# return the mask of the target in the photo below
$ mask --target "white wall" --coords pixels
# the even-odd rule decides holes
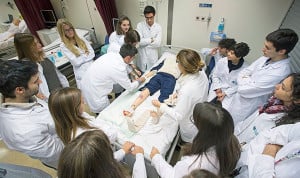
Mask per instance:
[[[138,22],[145,20],[143,13],[140,13],[145,9],[140,10],[139,5],[139,0],[125,0],[127,1],[121,0],[115,0],[119,16],[124,15],[128,16],[130,19],[132,23],[134,30],[137,26]],[[162,27],[162,33],[163,37],[162,40],[162,44],[166,44],[167,35],[167,31],[168,13],[167,15],[168,9],[168,1],[166,0],[156,1],[158,0],[148,0],[148,4],[153,6],[154,8],[155,6],[156,12],[155,21],[161,25]]]
[[[246,59],[250,62],[255,60],[262,55],[261,49],[266,35],[279,27],[281,22],[288,10],[293,0],[238,0],[240,1],[232,0],[207,0],[203,1],[197,0],[174,0],[172,31],[172,45],[189,47],[195,49],[200,49],[203,47],[212,47],[218,45],[215,43],[211,43],[209,40],[210,31],[216,31],[221,18],[221,17],[225,17],[225,28],[224,32],[230,37],[234,38],[239,42],[246,42],[250,46],[251,50]],[[139,0],[115,0],[117,5],[118,13],[126,15],[131,19],[135,28],[138,22],[145,19],[139,13]],[[163,29],[163,44],[166,44],[167,30],[168,0],[161,0],[161,2],[156,3],[157,0],[148,0],[157,4],[158,15],[157,22],[160,23]],[[210,23],[197,21],[195,19],[196,16],[207,16],[210,14],[212,18]],[[212,8],[200,8],[198,3],[211,3],[213,4]]]

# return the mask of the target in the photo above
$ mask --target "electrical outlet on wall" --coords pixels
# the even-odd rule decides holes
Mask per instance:
[[[209,22],[211,18],[210,16],[196,16],[195,19],[197,21],[205,22]]]

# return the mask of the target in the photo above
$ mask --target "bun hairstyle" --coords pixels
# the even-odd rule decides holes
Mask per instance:
[[[200,56],[196,51],[189,49],[182,49],[177,55],[177,60],[181,65],[187,73],[193,74],[198,72],[202,70],[202,69],[205,65],[203,61],[202,61]]]

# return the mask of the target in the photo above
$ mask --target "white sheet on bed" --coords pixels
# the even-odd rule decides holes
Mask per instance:
[[[160,120],[158,124],[153,124],[151,119],[148,119],[145,125],[141,130],[136,133],[134,133],[128,130],[127,122],[123,114],[123,110],[129,108],[133,102],[138,96],[140,92],[138,90],[135,92],[130,92],[126,91],[120,96],[110,105],[100,113],[97,119],[102,119],[107,122],[111,123],[119,130],[117,143],[122,144],[126,141],[131,141],[140,146],[144,148],[145,157],[149,158],[150,153],[153,146],[158,148],[162,155],[165,155],[169,148],[178,130],[178,123],[165,114],[161,116]],[[140,117],[141,115],[150,118],[148,111],[157,109],[151,104],[152,99],[157,99],[160,93],[156,92],[153,96],[149,96],[136,110],[134,113],[134,117]],[[163,60],[169,55],[173,55],[170,53],[164,53],[160,59],[156,64],[158,64]],[[150,79],[147,79],[146,83]]]
[[[19,26],[16,26],[13,24],[12,23],[8,30],[2,33],[0,33],[0,49],[2,49],[13,46],[14,44],[14,37],[10,35],[12,35],[18,33],[23,33],[27,31],[28,31],[27,26],[24,20],[21,20],[20,24],[19,22]]]

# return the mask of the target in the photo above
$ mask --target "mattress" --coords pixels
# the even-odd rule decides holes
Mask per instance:
[[[160,117],[158,124],[154,124],[150,116],[150,110],[156,111],[156,108],[151,103],[153,99],[157,99],[159,95],[159,91],[153,95],[148,97],[134,112],[134,119],[145,117],[147,118],[146,124],[137,132],[131,132],[128,128],[127,120],[123,114],[124,109],[128,109],[141,92],[138,89],[133,92],[125,91],[97,116],[97,119],[103,119],[105,122],[110,123],[118,129],[118,135],[117,144],[122,144],[126,141],[130,141],[144,148],[145,157],[149,159],[149,157],[152,147],[155,146],[159,150],[162,155],[166,155],[166,154],[172,143],[177,133],[178,129],[178,125],[177,121],[176,121],[165,114]],[[159,64],[167,55],[175,55],[168,52],[162,55],[162,56],[156,64]],[[149,81],[149,77],[146,82]]]

